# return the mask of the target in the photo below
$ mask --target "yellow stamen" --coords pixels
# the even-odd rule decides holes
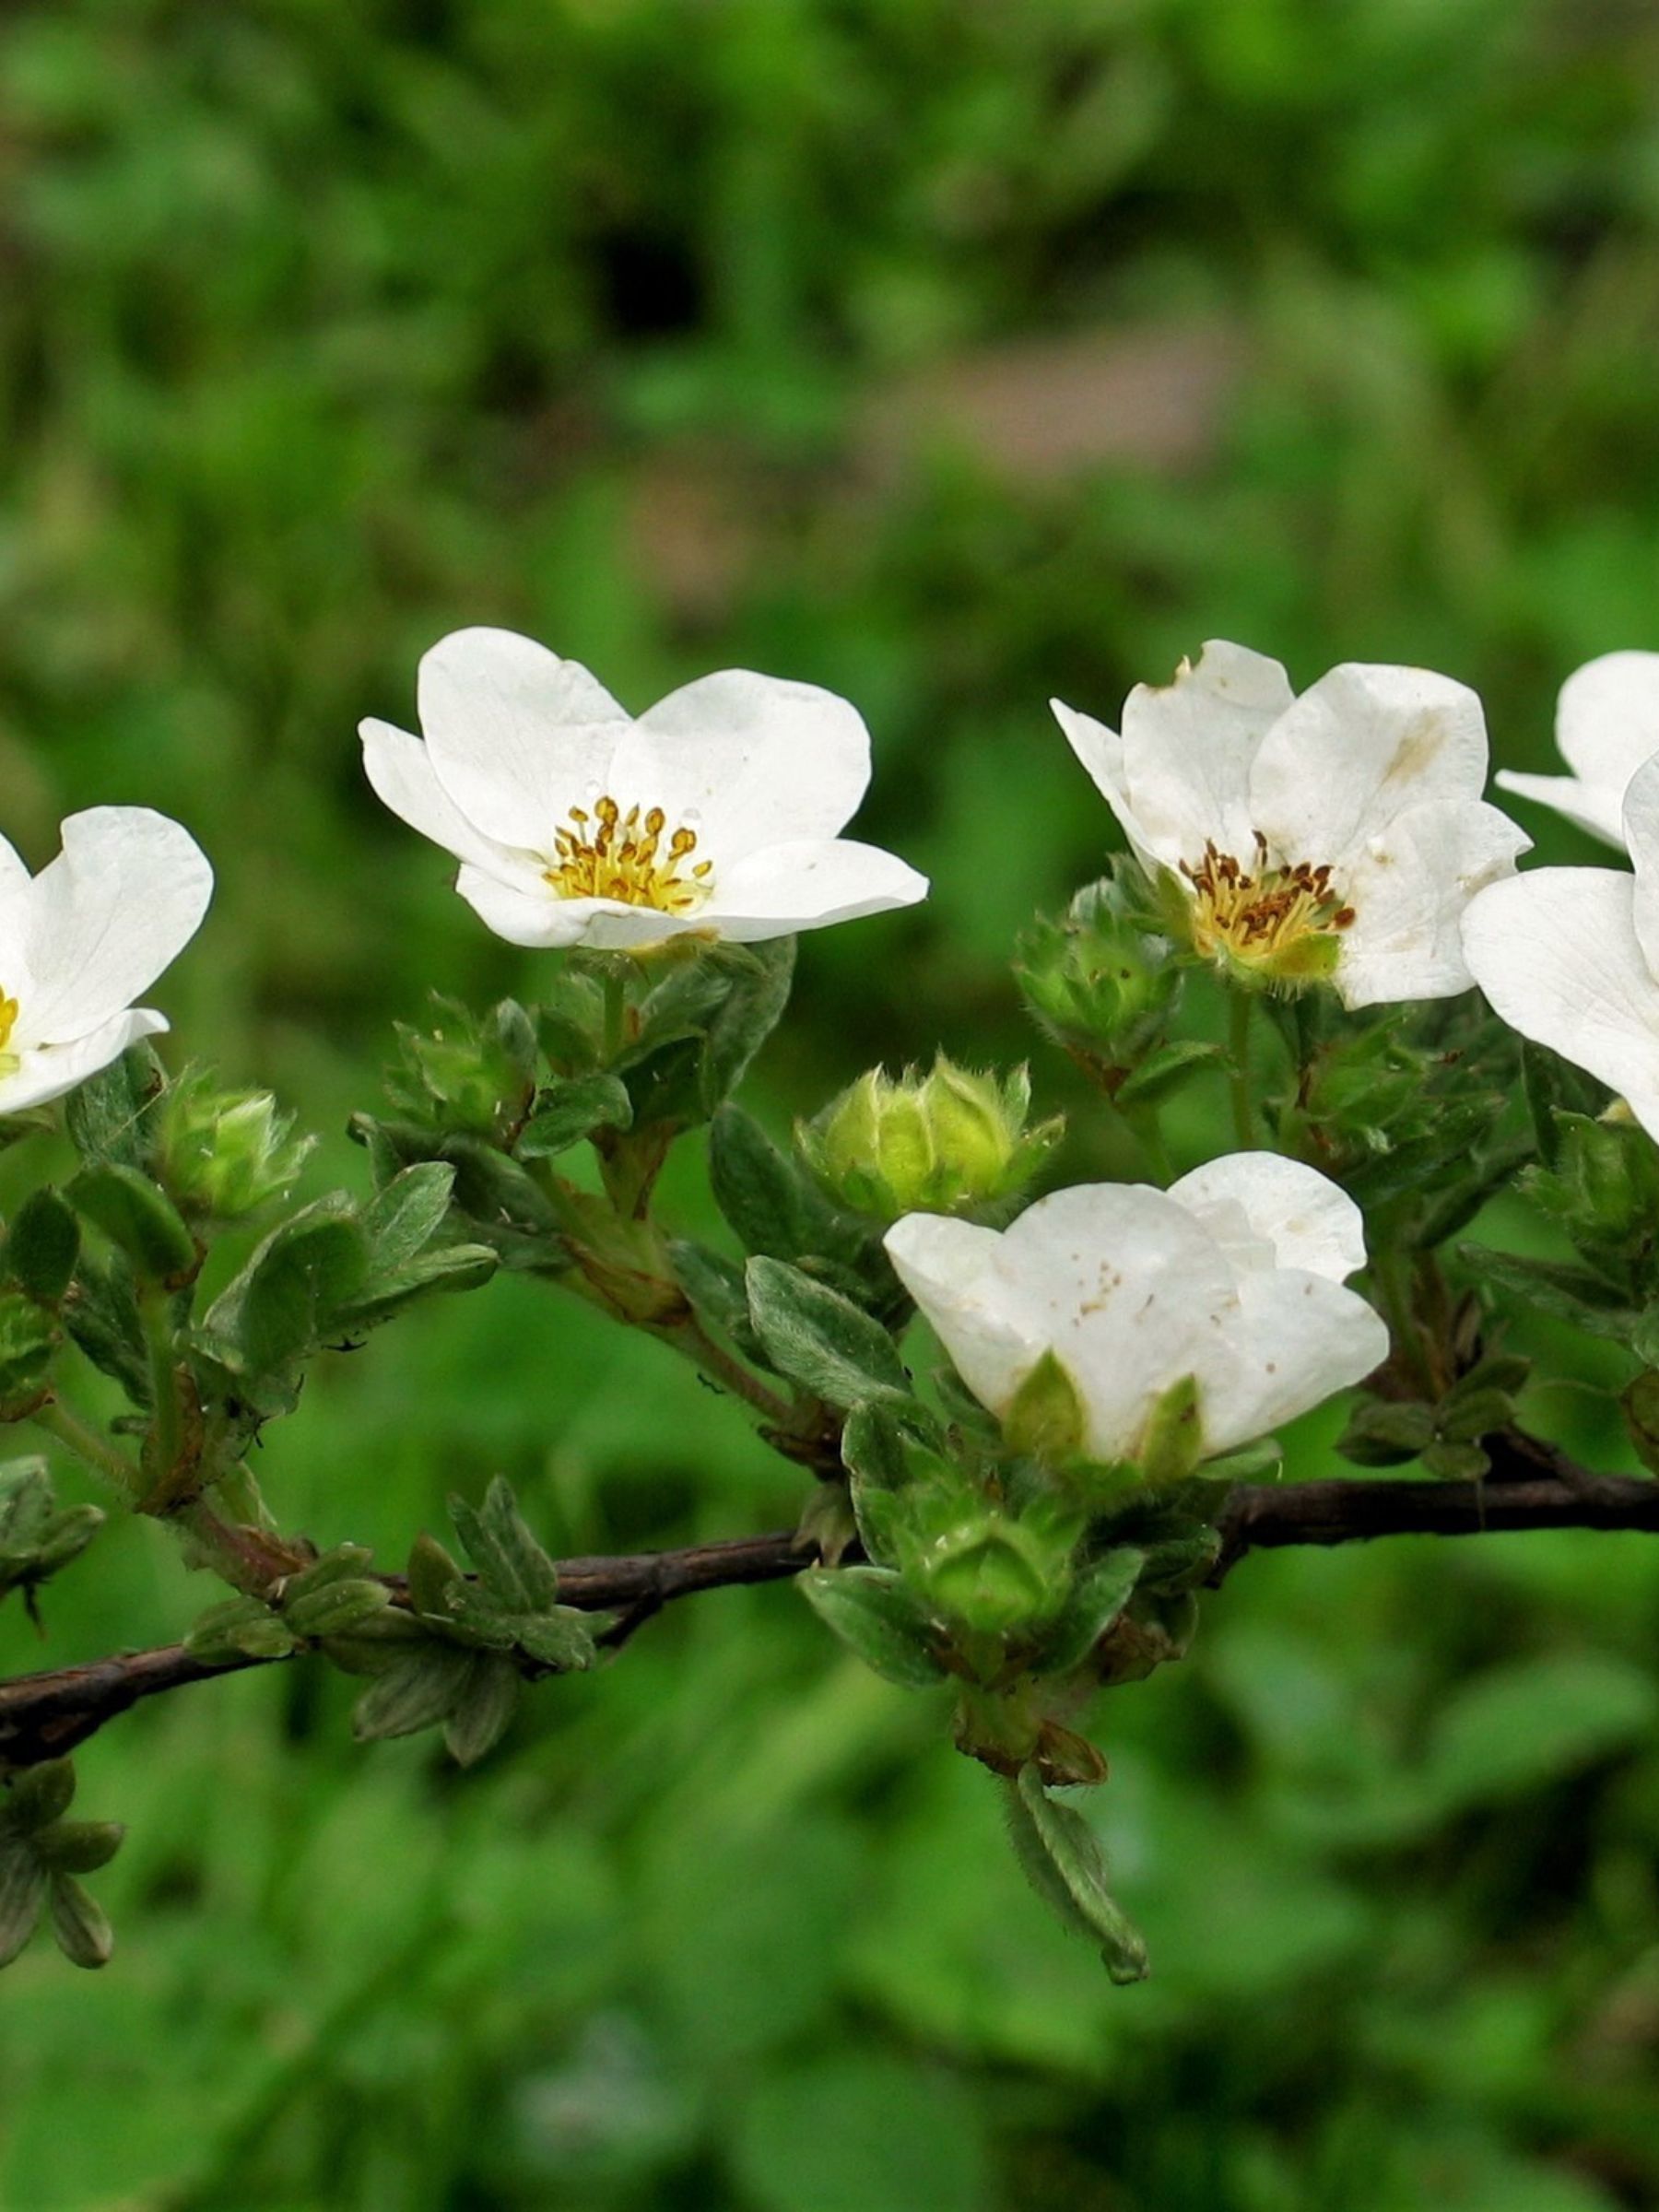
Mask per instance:
[[[19,1012],[18,1001],[0,991],[0,1052],[4,1051],[8,1043]]]
[[[591,812],[577,806],[569,809],[568,826],[554,832],[555,861],[545,872],[545,879],[560,899],[601,898],[675,914],[689,913],[702,903],[712,889],[712,865],[708,859],[685,867],[699,841],[695,830],[680,825],[663,841],[667,824],[664,809],[654,806],[644,812],[635,804],[624,814],[618,801],[608,794],[598,799]]]
[[[1192,926],[1194,948],[1206,957],[1228,959],[1247,967],[1289,975],[1301,964],[1299,956],[1318,956],[1321,938],[1334,958],[1331,939],[1351,926],[1356,912],[1332,886],[1329,865],[1270,865],[1265,839],[1255,832],[1254,873],[1247,872],[1234,856],[1221,853],[1210,841],[1197,867],[1179,864],[1194,893]]]

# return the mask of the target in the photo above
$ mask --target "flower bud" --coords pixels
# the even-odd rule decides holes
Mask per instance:
[[[1144,1055],[1160,1030],[1180,981],[1170,942],[1145,912],[1136,912],[1125,870],[1080,891],[1064,918],[1040,917],[1021,939],[1015,974],[1029,1008],[1043,1030],[1062,1046],[1115,1065],[1130,1065]]]
[[[1659,1206],[1659,1148],[1618,1100],[1598,1118],[1558,1110],[1554,1118],[1556,1155],[1552,1169],[1535,1168],[1524,1179],[1524,1184],[1583,1251],[1635,1259],[1646,1256]]]
[[[855,1209],[888,1222],[915,1211],[953,1214],[992,1207],[1019,1191],[1058,1141],[1065,1124],[1057,1118],[1027,1129],[1030,1082],[1023,1066],[1002,1077],[963,1070],[941,1054],[926,1077],[911,1068],[896,1080],[879,1069],[868,1071],[812,1121],[797,1126],[797,1144],[807,1165],[830,1194]]]
[[[168,1089],[160,1107],[159,1156],[161,1179],[184,1213],[227,1220],[238,1219],[285,1195],[296,1182],[316,1139],[292,1135],[292,1116],[282,1113],[269,1091],[216,1089],[208,1070],[190,1072]]]
[[[527,1113],[535,1088],[535,1034],[522,1007],[508,1000],[480,1017],[453,1000],[435,999],[437,1019],[429,1030],[419,1030],[399,1024],[402,1064],[388,1073],[387,1091],[396,1108],[420,1127],[480,1135],[496,1144]]]

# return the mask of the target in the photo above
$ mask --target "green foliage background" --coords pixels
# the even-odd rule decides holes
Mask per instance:
[[[535,972],[447,894],[442,859],[379,812],[359,780],[357,717],[408,718],[417,653],[464,621],[506,622],[592,663],[635,706],[704,667],[746,664],[827,683],[865,708],[878,752],[865,828],[937,877],[929,909],[805,942],[796,1014],[763,1063],[776,1124],[877,1058],[1026,1052],[1004,959],[1015,929],[1091,872],[1108,822],[1046,715],[1052,691],[1103,712],[1211,633],[1277,652],[1304,682],[1339,658],[1403,658],[1457,673],[1484,692],[1500,759],[1543,765],[1555,684],[1594,652],[1659,641],[1659,26],[1630,0],[49,0],[0,22],[0,782],[5,828],[38,865],[62,811],[100,799],[157,804],[197,831],[222,877],[210,924],[161,991],[185,1049],[276,1084],[328,1137],[317,1179],[361,1174],[341,1126],[428,990],[534,993]],[[757,2212],[1595,2212],[1659,2202],[1659,1581],[1645,1540],[1567,1535],[1253,1560],[1211,1605],[1192,1661],[1113,1700],[1101,1818],[1122,1892],[1152,1941],[1155,1980],[1117,1992],[1023,1890],[984,1779],[943,1746],[936,1712],[842,1661],[786,1587],[708,1596],[653,1625],[614,1669],[546,1688],[483,1772],[459,1778],[423,1743],[353,1750],[339,1687],[303,1668],[176,1696],[112,1727],[82,1759],[83,1804],[134,1831],[102,1888],[123,1936],[116,1965],[90,1979],[41,1947],[7,1975],[0,2020],[0,2203],[7,2212],[513,2212],[735,2206]],[[263,1462],[286,1523],[394,1547],[504,1469],[557,1550],[606,1550],[780,1524],[798,1497],[730,1405],[547,1289],[512,1279],[408,1321],[319,1378]],[[0,1616],[8,1671],[175,1633],[203,1602],[149,1526],[128,1525],[48,1593],[47,1641]],[[1077,1112],[1074,1172],[1130,1169],[1052,1064],[1039,1092]],[[1594,1399],[1553,1390],[1531,1412],[1589,1452],[1608,1450]],[[1327,1467],[1329,1421],[1304,1437],[1299,1472]]]

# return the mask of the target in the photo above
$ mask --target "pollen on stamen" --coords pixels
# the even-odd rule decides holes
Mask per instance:
[[[549,887],[560,899],[600,898],[674,914],[689,913],[704,902],[712,888],[712,863],[706,859],[686,867],[699,842],[696,830],[682,824],[668,833],[665,854],[662,843],[669,822],[664,808],[632,804],[625,813],[616,797],[606,794],[594,800],[592,809],[572,806],[553,836],[554,861],[543,873]]]
[[[1197,865],[1180,862],[1180,871],[1193,889],[1193,944],[1201,954],[1282,975],[1297,972],[1300,951],[1312,953],[1316,941],[1340,935],[1351,926],[1357,915],[1332,883],[1330,864],[1272,864],[1266,838],[1258,830],[1253,833],[1253,866],[1248,872],[1234,855],[1221,853],[1210,840]]]

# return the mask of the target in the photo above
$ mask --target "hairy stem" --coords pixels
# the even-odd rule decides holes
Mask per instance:
[[[135,1499],[142,1487],[139,1471],[133,1462],[101,1436],[60,1399],[53,1399],[28,1416],[34,1425],[54,1439],[114,1486],[129,1500]]]

